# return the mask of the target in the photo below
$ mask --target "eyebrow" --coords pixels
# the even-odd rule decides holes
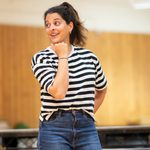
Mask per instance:
[[[53,20],[63,20],[60,18],[56,18]]]
[[[53,20],[63,20],[60,18],[56,18]],[[47,22],[48,22],[48,20],[44,20]]]

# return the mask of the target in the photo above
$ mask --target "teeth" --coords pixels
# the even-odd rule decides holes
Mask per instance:
[[[58,34],[51,34],[51,36],[56,36]]]

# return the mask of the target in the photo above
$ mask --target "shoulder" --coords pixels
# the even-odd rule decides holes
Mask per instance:
[[[54,55],[52,52],[52,50],[51,52],[49,48],[45,48],[45,49],[39,51],[32,56],[32,63],[35,64],[43,61],[43,60],[51,58],[52,55]]]
[[[87,48],[79,47],[74,47],[74,51],[75,49],[78,53],[79,54],[89,57],[94,60],[97,61],[98,59],[95,53],[93,52],[91,52],[93,51]]]
[[[39,51],[33,55],[33,57],[37,57],[47,55],[51,53],[49,49],[47,48],[44,49]]]

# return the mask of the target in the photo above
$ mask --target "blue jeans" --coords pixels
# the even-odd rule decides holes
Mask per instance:
[[[53,114],[48,121],[46,121],[40,122],[39,132],[38,139],[38,149],[41,150],[101,150],[101,145],[100,143],[98,134],[96,129],[95,126],[93,118],[92,118],[82,110],[70,110],[68,111],[60,110],[58,111],[53,113]]]

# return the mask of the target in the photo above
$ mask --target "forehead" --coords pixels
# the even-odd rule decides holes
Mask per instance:
[[[63,20],[63,18],[57,13],[48,13],[45,19],[45,21],[49,21],[58,20]]]

